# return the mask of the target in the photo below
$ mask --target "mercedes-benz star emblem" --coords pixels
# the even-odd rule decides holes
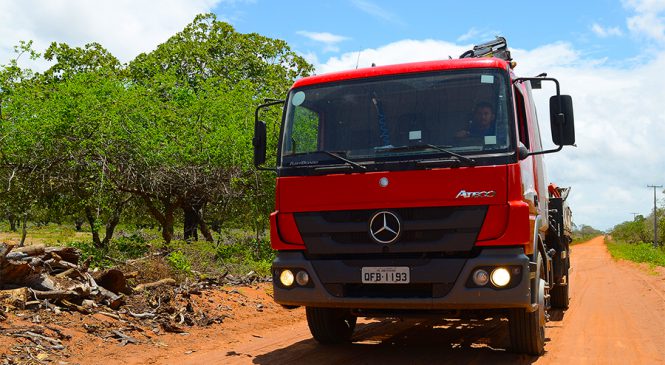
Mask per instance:
[[[377,242],[383,244],[389,244],[394,242],[399,238],[401,231],[401,226],[400,221],[396,214],[388,211],[380,211],[373,215],[370,221],[370,225],[369,229],[371,237]]]

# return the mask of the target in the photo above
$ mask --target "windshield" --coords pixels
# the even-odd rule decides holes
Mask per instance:
[[[433,155],[451,156],[492,154],[511,151],[508,106],[508,84],[506,71],[491,69],[475,69],[459,71],[445,71],[355,80],[311,86],[292,90],[288,96],[281,150],[281,166],[305,166],[325,163],[336,164],[345,162],[330,156],[329,151],[347,160],[360,162],[410,158],[429,158]]]

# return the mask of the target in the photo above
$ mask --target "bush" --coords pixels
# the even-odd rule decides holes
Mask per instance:
[[[262,240],[258,241],[252,239],[238,241],[231,243],[224,243],[219,245],[216,250],[216,258],[225,264],[230,270],[237,273],[253,271],[260,276],[270,276],[271,268],[275,255],[268,240]]]
[[[73,247],[81,251],[81,258],[84,260],[91,259],[90,267],[94,267],[105,268],[112,266],[114,262],[107,257],[108,251],[103,249],[98,248],[90,241],[76,241],[67,243],[67,246]]]
[[[153,234],[138,230],[131,233],[120,231],[105,250],[95,247],[91,241],[73,241],[67,244],[80,250],[84,259],[91,257],[91,267],[107,268],[121,263],[127,260],[141,257],[152,252],[165,252],[169,255],[157,255],[169,267],[175,277],[182,279],[195,274],[205,276],[221,276],[225,274],[236,276],[243,276],[252,271],[260,277],[271,277],[271,268],[275,255],[267,238],[259,240],[248,231],[238,229],[224,232],[218,242],[195,241],[189,242],[174,240],[167,245]]]
[[[179,251],[172,251],[166,258],[167,262],[171,265],[172,268],[178,271],[186,274],[190,274],[192,269],[191,264],[187,256],[183,252]]]
[[[91,258],[91,267],[107,268],[119,262],[140,257],[144,255],[150,251],[151,246],[141,235],[132,235],[128,236],[122,236],[111,241],[107,247],[103,248],[95,247],[92,241],[75,241],[67,243],[68,246],[74,247],[80,250],[82,259]]]
[[[619,241],[611,241],[607,243],[609,251],[614,258],[624,259],[640,263],[647,263],[651,265],[665,267],[665,247],[654,248],[652,244],[643,242],[638,244],[632,244]]]

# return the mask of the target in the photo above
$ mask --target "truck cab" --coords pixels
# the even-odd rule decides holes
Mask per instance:
[[[350,341],[357,317],[461,313],[481,316],[491,312],[509,318],[512,346],[515,351],[537,355],[543,352],[546,311],[555,303],[567,306],[568,243],[561,228],[550,225],[558,211],[549,209],[550,200],[543,155],[574,143],[572,104],[569,96],[560,95],[558,81],[548,78],[518,78],[514,72],[514,63],[505,52],[493,52],[492,57],[472,55],[458,59],[381,66],[306,77],[294,83],[285,100],[275,171],[277,175],[275,211],[271,215],[271,245],[278,253],[273,265],[274,299],[284,306],[306,306],[308,323],[315,339],[324,344]],[[555,150],[543,150],[531,86],[545,81],[556,82],[556,94],[550,100],[550,117]],[[255,129],[255,164],[265,164],[266,124],[258,119],[262,108],[282,102],[272,101],[257,107]]]

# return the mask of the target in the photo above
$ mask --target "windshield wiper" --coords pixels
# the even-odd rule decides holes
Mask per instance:
[[[467,163],[468,164],[473,165],[477,164],[475,160],[470,158],[451,151],[440,146],[435,145],[431,144],[417,144],[413,145],[409,145],[393,147],[381,147],[376,149],[376,152],[384,152],[407,151],[414,151],[428,149],[433,149],[447,154]]]
[[[328,155],[346,163],[351,165],[351,166],[364,170],[368,169],[366,167],[355,162],[345,158],[333,152],[327,151],[320,151]]]

